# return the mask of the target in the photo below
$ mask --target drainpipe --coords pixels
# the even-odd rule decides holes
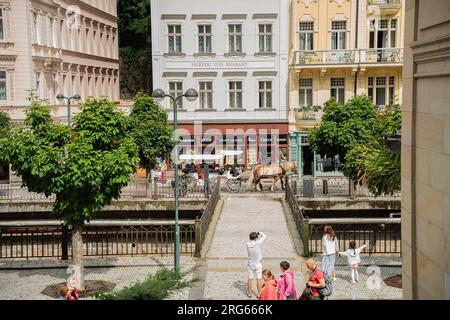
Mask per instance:
[[[358,34],[359,16],[359,0],[356,0],[356,16],[355,23],[356,27],[355,28],[355,53],[358,48]],[[358,95],[357,94],[357,85],[359,69],[359,62],[358,65],[357,70],[355,75],[354,90],[354,96]]]

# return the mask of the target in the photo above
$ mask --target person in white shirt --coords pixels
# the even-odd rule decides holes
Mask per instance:
[[[321,270],[323,271],[323,273],[329,277],[333,277],[333,280],[336,280],[334,273],[335,264],[336,256],[339,250],[338,240],[335,233],[333,229],[329,224],[324,227],[324,235],[322,239],[322,248],[323,254]]]
[[[360,254],[367,245],[366,243],[362,246],[358,248],[356,248],[356,242],[352,240],[349,245],[349,249],[344,252],[339,252],[340,255],[343,255],[347,257],[347,259],[348,263],[351,268],[352,283],[360,282],[359,281],[358,268],[361,261]]]
[[[262,232],[252,232],[249,236],[250,240],[247,244],[248,260],[248,276],[247,291],[247,295],[250,299],[252,297],[253,287],[252,281],[254,277],[254,273],[256,273],[257,289],[258,297],[261,293],[262,281],[262,265],[261,263],[262,257],[260,245],[263,243],[267,236]]]

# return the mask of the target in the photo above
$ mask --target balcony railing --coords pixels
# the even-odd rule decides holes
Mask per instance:
[[[368,0],[368,5],[375,5],[396,4],[401,4],[401,0]]]
[[[403,63],[403,48],[382,48],[380,49],[363,49],[341,50],[313,51],[296,51],[295,56],[295,65],[336,65],[343,64],[341,65],[350,64],[374,64],[379,63],[386,64]]]

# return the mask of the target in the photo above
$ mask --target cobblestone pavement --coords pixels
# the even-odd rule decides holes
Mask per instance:
[[[305,266],[305,259],[296,255],[288,230],[280,199],[283,196],[273,192],[272,194],[226,194],[224,206],[207,257],[207,270],[205,280],[203,299],[247,300],[246,291],[247,271],[246,248],[245,243],[248,238],[248,234],[253,231],[264,231],[268,237],[266,241],[262,246],[263,260],[263,267],[271,270],[278,279],[280,275],[279,263],[282,259],[290,261],[294,272],[297,292],[301,293],[308,278],[308,272]],[[360,282],[352,285],[350,271],[344,258],[338,258],[336,264],[336,281],[334,281],[334,293],[330,299],[402,299],[402,289],[387,286],[383,281],[384,278],[401,274],[401,260],[399,256],[379,257],[362,257],[362,263],[359,272]],[[320,266],[322,257],[314,257]]]
[[[62,263],[55,260],[44,260],[40,261],[28,261],[27,269],[15,270],[0,270],[0,300],[52,300],[52,298],[41,293],[47,286],[63,282],[67,279],[66,268],[57,266]],[[136,257],[132,258],[90,258],[86,259],[85,280],[102,280],[111,282],[116,284],[115,290],[131,285],[136,282],[144,280],[147,276],[157,271],[163,266],[171,267],[173,263],[173,257]],[[188,299],[189,287],[172,293],[167,299],[182,300]],[[194,259],[190,257],[181,257],[182,272],[194,268]],[[14,267],[18,262],[2,262],[0,267],[4,269],[10,267]],[[42,266],[50,268],[46,269],[35,269]],[[187,276],[187,280],[192,278],[192,273]]]
[[[229,300],[233,299],[242,300],[249,299],[246,295],[247,267],[247,258],[246,244],[249,234],[253,231],[262,231],[267,235],[267,239],[262,246],[263,262],[263,269],[270,269],[277,278],[280,274],[279,261],[288,260],[291,264],[294,271],[301,271],[301,266],[296,256],[288,230],[281,203],[277,198],[271,198],[270,194],[263,197],[249,195],[245,196],[228,194],[209,250],[207,254],[207,272],[205,282],[204,299],[222,299]],[[303,286],[303,279],[298,272],[296,279],[298,288]],[[256,287],[254,292],[256,296]]]
[[[334,282],[333,295],[330,299],[351,299],[355,300],[364,299],[403,299],[402,289],[391,287],[385,284],[383,279],[402,274],[401,263],[401,258],[398,256],[380,256],[376,257],[362,256],[360,268],[358,269],[359,277],[359,282],[355,284],[351,283],[351,272],[346,262],[346,257],[341,257],[337,258],[335,267],[336,275],[336,281]],[[322,257],[316,257],[316,261],[321,265]]]

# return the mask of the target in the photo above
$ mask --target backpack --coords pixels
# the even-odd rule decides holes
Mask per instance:
[[[325,297],[333,295],[332,294],[333,288],[333,284],[331,279],[328,275],[324,274],[325,286],[324,288],[319,288],[318,290],[320,295]]]

